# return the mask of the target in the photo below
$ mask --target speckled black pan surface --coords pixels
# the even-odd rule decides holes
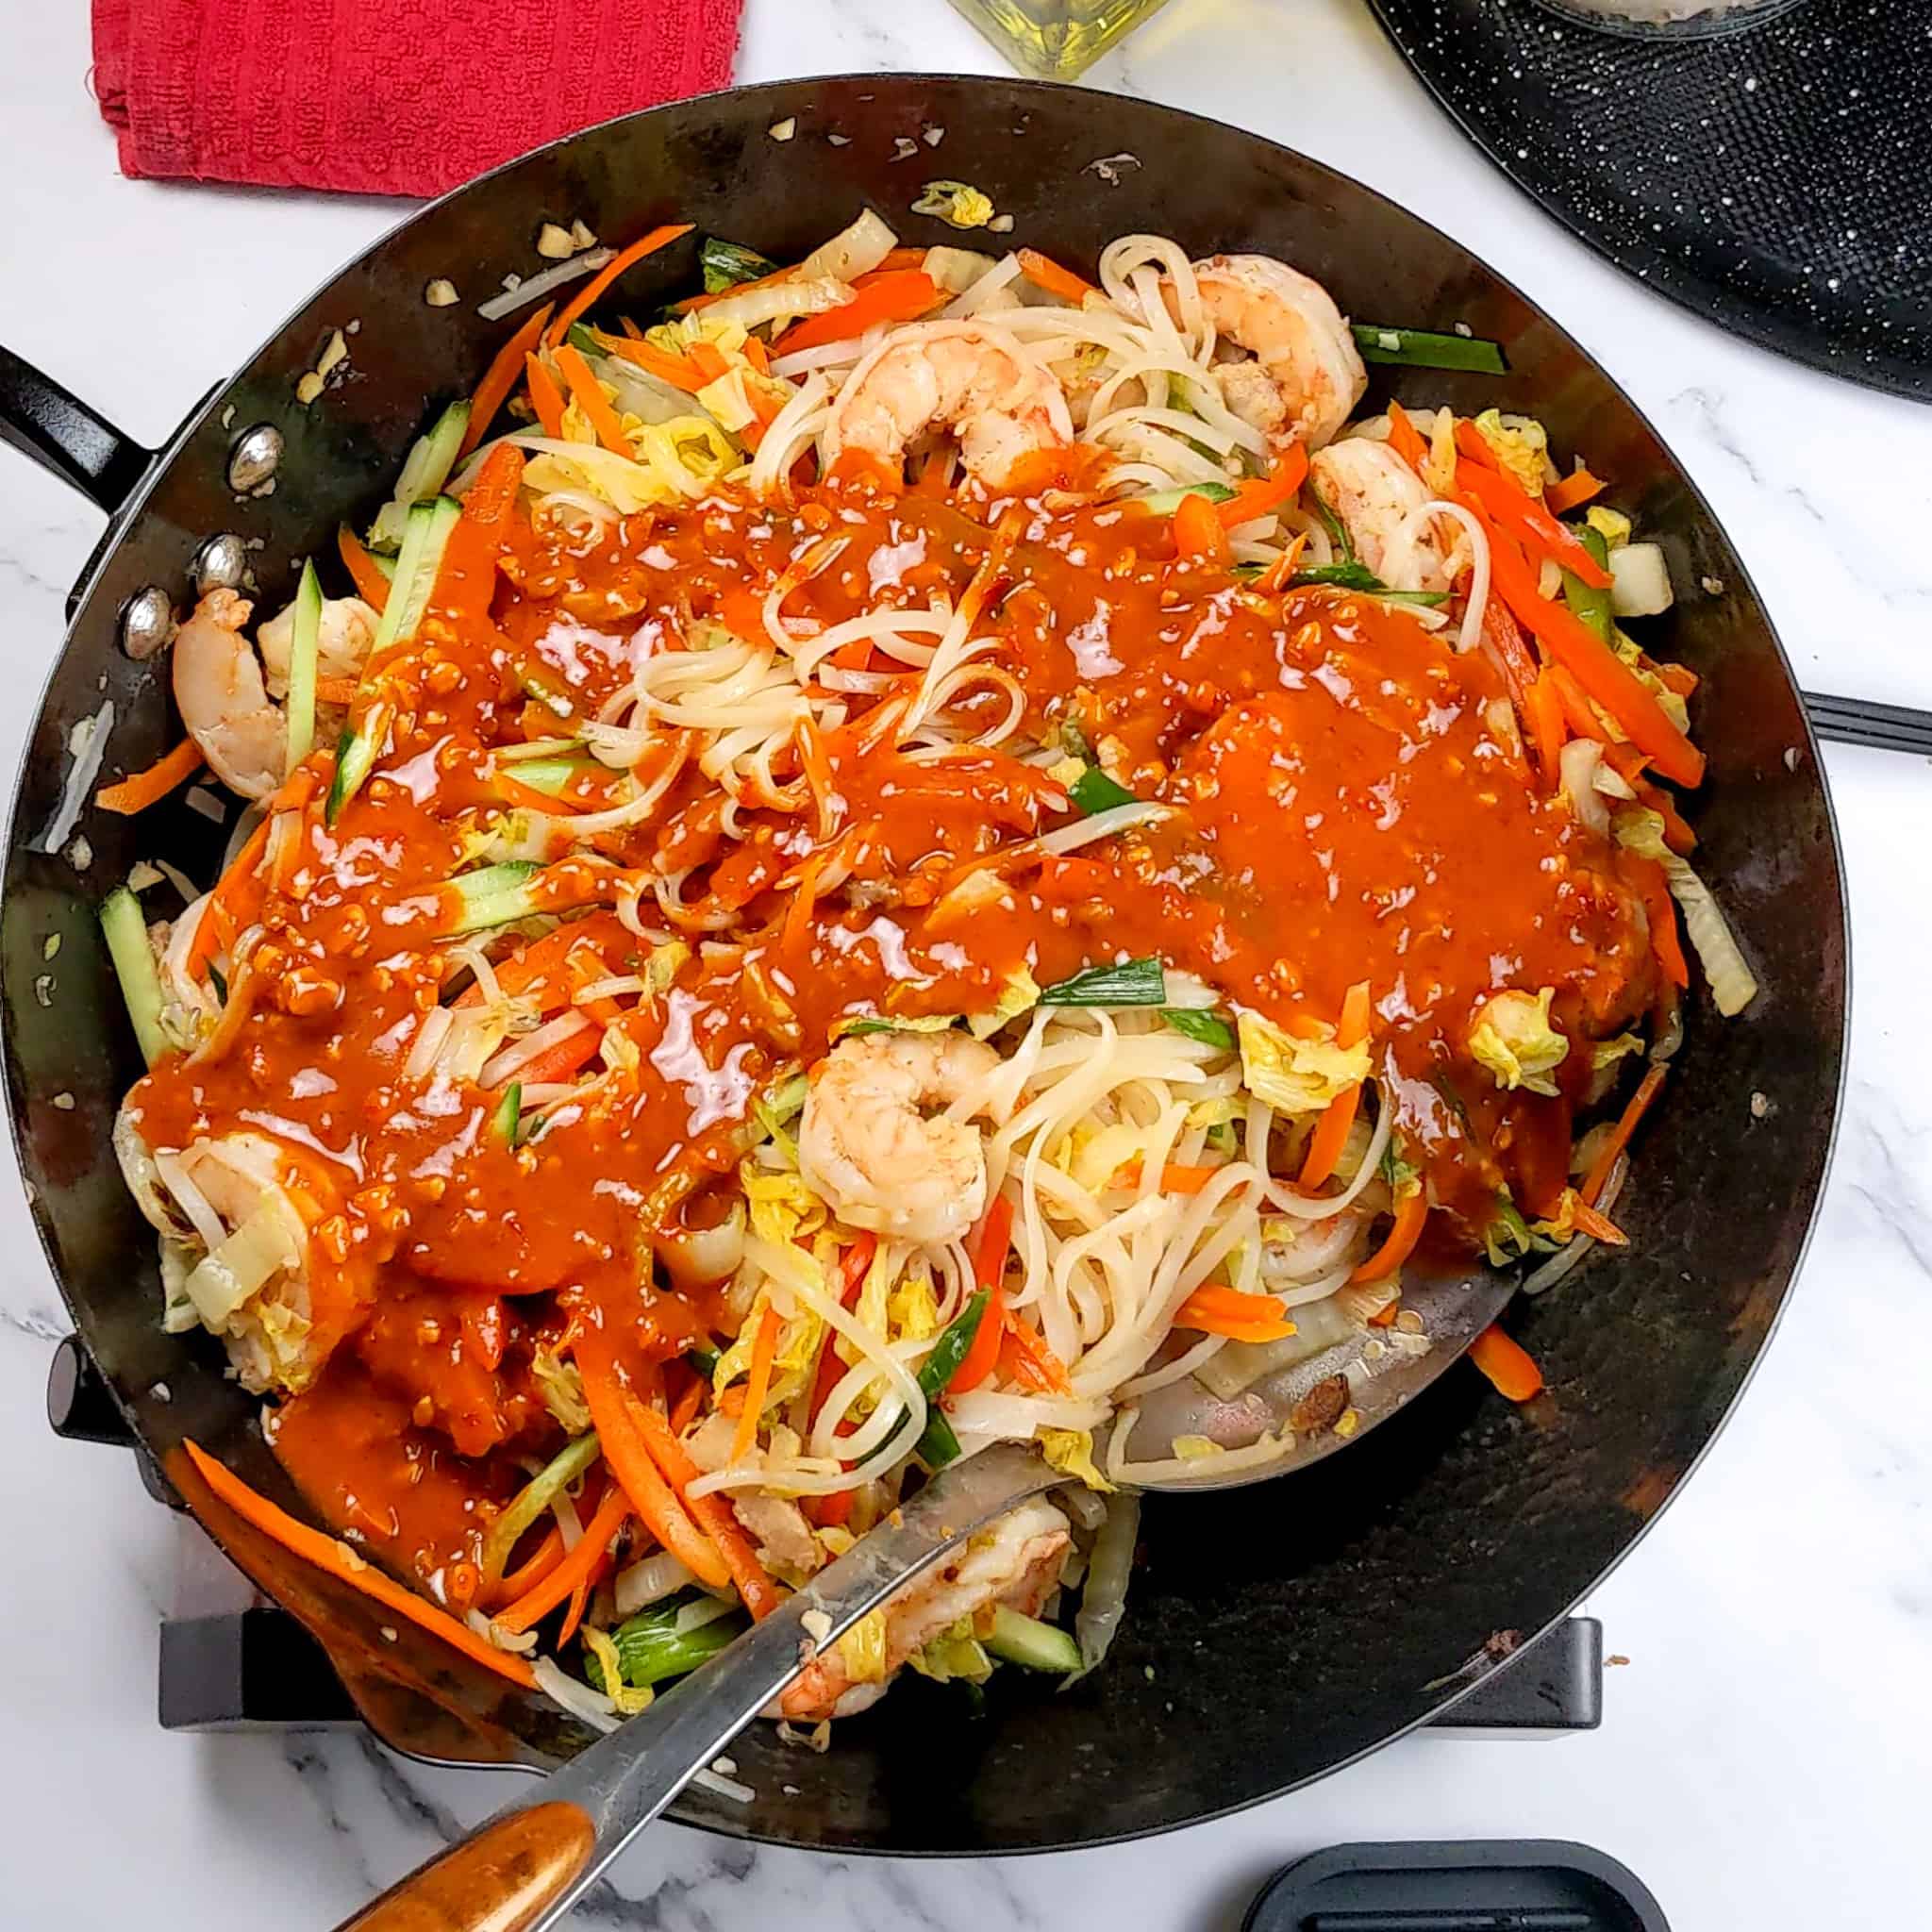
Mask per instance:
[[[1596,31],[1553,15],[1533,0],[1372,0],[1388,33],[1425,84],[1499,168],[1579,238],[1646,284],[1727,330],[1823,371],[1920,401],[1932,400],[1932,109],[1924,80],[1932,51],[1932,8],[1920,0],[1813,0],[1780,17],[1706,40],[1633,39]]]

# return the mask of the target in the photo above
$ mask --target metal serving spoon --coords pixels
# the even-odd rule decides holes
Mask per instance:
[[[1068,1480],[1027,1447],[999,1444],[943,1471],[917,1495],[697,1673],[554,1773],[531,1798],[503,1807],[461,1842],[425,1863],[340,1927],[337,1932],[540,1932],[556,1924],[623,1848],[837,1637],[908,1581],[1005,1511]],[[1270,1478],[1320,1458],[1366,1432],[1453,1363],[1510,1296],[1512,1284],[1487,1274],[1465,1281],[1423,1283],[1404,1300],[1422,1319],[1432,1346],[1358,1382],[1352,1400],[1359,1425],[1344,1437],[1329,1426],[1297,1429],[1292,1446],[1266,1464],[1152,1486],[1164,1490],[1228,1487]],[[1278,1427],[1374,1339],[1355,1335],[1262,1381],[1260,1400]],[[1154,1449],[1136,1434],[1136,1459],[1151,1458],[1174,1429],[1158,1425]]]

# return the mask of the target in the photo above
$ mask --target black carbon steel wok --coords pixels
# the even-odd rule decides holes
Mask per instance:
[[[139,1433],[240,1561],[322,1636],[377,1732],[404,1750],[471,1762],[544,1762],[581,1741],[577,1729],[409,1629],[284,1558],[197,1490],[177,1445],[191,1432],[268,1491],[293,1500],[210,1343],[161,1334],[152,1240],[119,1180],[108,1128],[139,1062],[95,926],[94,905],[139,858],[159,855],[206,878],[224,835],[178,799],[132,822],[83,811],[90,865],[38,848],[70,771],[70,732],[112,700],[107,774],[143,766],[175,739],[161,661],[133,662],[117,644],[117,614],[148,585],[186,605],[196,549],[212,531],[241,535],[270,610],[290,594],[297,563],[372,510],[435,402],[470,389],[508,326],[475,315],[544,220],[579,217],[617,242],[675,217],[791,259],[873,203],[908,240],[963,240],[908,210],[928,173],[970,177],[1016,219],[1015,238],[1083,263],[1118,233],[1156,228],[1191,249],[1275,253],[1322,279],[1353,315],[1500,337],[1513,367],[1505,380],[1398,373],[1390,390],[1407,400],[1535,410],[1564,455],[1581,448],[1668,552],[1682,602],[1668,644],[1703,677],[1695,713],[1711,776],[1692,807],[1701,855],[1765,987],[1745,1019],[1724,1024],[1700,1004],[1620,1213],[1634,1239],[1515,1319],[1550,1381],[1548,1399],[1519,1412],[1468,1370],[1450,1374],[1345,1456],[1256,1491],[1149,1502],[1131,1613],[1108,1666],[1071,1692],[996,1680],[981,1718],[943,1688],[911,1680],[815,1757],[758,1728],[735,1748],[752,1805],[689,1790],[674,1815],[739,1835],[846,1851],[1002,1852],[1088,1844],[1199,1820],[1321,1775],[1440,1710],[1470,1680],[1457,1670],[1497,1632],[1537,1633],[1565,1612],[1629,1547],[1710,1441],[1765,1344],[1809,1229],[1834,1129],[1845,1019],[1847,942],[1832,816],[1802,707],[1769,622],[1707,506],[1633,406],[1571,339],[1457,244],[1353,181],[1246,133],[1133,100],[1008,80],[867,76],[762,86],[636,115],[533,154],[423,211],[346,269],[207,401],[157,459],[43,390],[25,427],[29,375],[2,368],[16,439],[38,443],[112,512],[31,741],[13,819],[3,921],[8,1094],[38,1224],[80,1334]],[[273,493],[238,498],[225,480],[237,438],[263,423],[287,441]],[[631,274],[627,307],[694,286],[696,235]],[[349,374],[310,408],[293,391],[333,330],[351,328]],[[938,125],[945,144],[896,161],[894,141]],[[427,281],[454,279],[460,306],[425,307]]]

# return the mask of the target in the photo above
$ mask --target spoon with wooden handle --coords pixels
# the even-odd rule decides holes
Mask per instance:
[[[422,1865],[338,1928],[338,1932],[539,1932],[557,1924],[616,1855],[839,1635],[914,1576],[1015,1504],[1066,1481],[1028,1448],[999,1444],[941,1473],[912,1499],[697,1673],[548,1776],[533,1797],[503,1807],[465,1840]]]

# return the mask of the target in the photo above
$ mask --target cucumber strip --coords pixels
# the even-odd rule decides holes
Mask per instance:
[[[471,404],[466,400],[449,405],[429,430],[411,446],[390,501],[384,504],[370,526],[366,541],[372,549],[395,550],[404,540],[406,520],[409,509],[440,492],[450,474],[468,425]]]
[[[305,561],[293,609],[287,704],[287,771],[292,774],[313,747],[319,641],[324,598],[312,559]]]
[[[439,929],[437,937],[449,937],[498,925],[535,915],[542,909],[528,897],[527,882],[540,869],[535,861],[507,861],[464,874],[449,882],[447,889],[455,894],[458,904],[452,919]]]
[[[1078,1644],[1067,1631],[1018,1611],[1006,1605],[993,1606],[991,1630],[980,1640],[989,1653],[1008,1662],[1036,1671],[1064,1673],[1080,1671],[1082,1659]]]
[[[368,661],[373,667],[391,646],[409,641],[427,608],[449,536],[460,514],[460,506],[451,498],[438,497],[433,504],[418,504],[408,510],[391,593],[383,611]]]
[[[594,758],[561,758],[519,759],[509,766],[499,766],[498,774],[514,780],[518,785],[550,797],[559,797],[575,780],[588,773],[602,769]]]
[[[1355,323],[1351,328],[1364,362],[1431,369],[1472,372],[1498,375],[1507,373],[1507,364],[1500,345],[1491,340]]]
[[[99,921],[144,1061],[151,1066],[172,1047],[161,1024],[162,994],[158,970],[148,941],[146,924],[137,898],[124,886],[110,893],[100,908]]]
[[[1133,500],[1139,507],[1155,514],[1172,515],[1184,497],[1199,494],[1214,505],[1232,500],[1237,492],[1231,486],[1210,482],[1202,482],[1154,492],[1144,497]]]
[[[506,1091],[492,1118],[492,1132],[507,1146],[514,1148],[518,1142],[521,1119],[521,1082],[512,1082]]]
[[[380,703],[371,707],[360,726],[347,725],[338,742],[336,769],[325,809],[325,823],[333,826],[340,812],[365,781],[387,737],[391,716],[389,705]]]
[[[1039,1005],[1096,1008],[1163,1006],[1167,998],[1164,970],[1159,959],[1151,956],[1088,970],[1041,991]]]
[[[600,1454],[600,1440],[594,1431],[573,1440],[534,1476],[491,1523],[483,1541],[479,1564],[485,1583],[500,1582],[517,1542],[549,1507],[553,1499],[584,1474]]]
[[[1078,810],[1090,817],[1104,811],[1138,802],[1133,794],[1114,781],[1099,766],[1091,766],[1069,790],[1069,798]]]

